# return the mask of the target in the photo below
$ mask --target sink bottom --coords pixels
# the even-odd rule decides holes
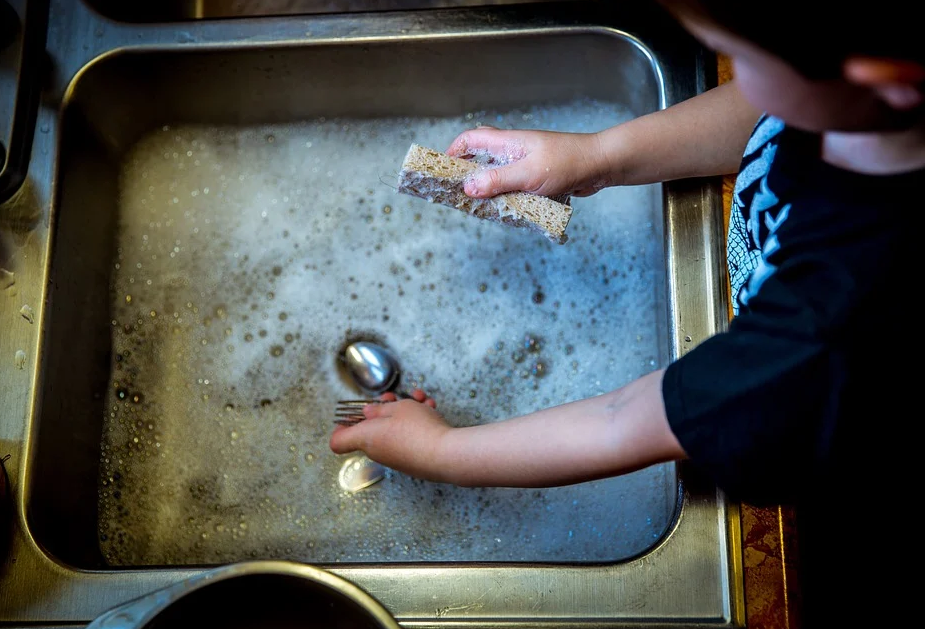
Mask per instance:
[[[370,337],[393,349],[403,368],[403,388],[425,387],[451,422],[460,425],[493,421],[611,390],[667,361],[667,327],[661,186],[610,189],[587,199],[575,199],[567,245],[553,245],[537,234],[481,221],[395,192],[396,172],[411,141],[442,150],[462,130],[480,123],[503,127],[593,131],[632,117],[620,104],[577,100],[521,109],[478,111],[450,117],[316,119],[299,123],[237,126],[165,125],[142,137],[122,158],[111,279],[111,369],[103,421],[98,530],[102,555],[109,566],[217,564],[258,557],[320,562],[528,561],[533,562],[615,561],[644,552],[666,531],[677,503],[674,465],[653,466],[625,477],[548,490],[471,489],[421,482],[390,470],[383,481],[354,495],[342,491],[336,477],[344,460],[327,449],[336,400],[358,395],[338,370],[336,356],[347,341]]]

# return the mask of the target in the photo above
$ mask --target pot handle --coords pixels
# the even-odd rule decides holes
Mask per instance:
[[[200,586],[202,582],[211,580],[215,575],[220,575],[231,567],[225,567],[211,570],[176,583],[137,598],[108,611],[97,618],[86,627],[86,629],[141,629],[155,616],[184,595]]]

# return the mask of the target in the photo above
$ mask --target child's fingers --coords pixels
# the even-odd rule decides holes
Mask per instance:
[[[503,193],[515,191],[530,191],[533,186],[533,177],[528,166],[522,162],[510,165],[482,170],[474,172],[464,183],[464,191],[468,196],[476,198],[487,198],[496,196]]]
[[[470,156],[478,152],[486,152],[507,162],[514,161],[523,158],[526,154],[523,138],[523,132],[502,130],[491,127],[478,127],[480,128],[465,131],[456,138],[446,152],[448,155],[458,157]]]
[[[436,404],[435,400],[427,395],[423,390],[419,389],[414,389],[411,394],[412,399],[420,403],[422,403],[432,408],[436,409]]]
[[[390,404],[368,404],[363,407],[362,413],[366,419],[372,419],[391,416]]]
[[[392,392],[387,392],[380,395],[380,400],[387,402],[393,402],[397,400],[396,394]]]
[[[363,426],[361,424],[351,427],[339,426],[334,429],[329,440],[329,446],[332,451],[337,454],[344,454],[361,449]]]
[[[494,130],[494,127],[480,127],[477,129],[472,129],[462,132],[455,138],[446,151],[446,154],[455,157],[462,157],[470,155],[469,153],[472,134],[483,129]]]

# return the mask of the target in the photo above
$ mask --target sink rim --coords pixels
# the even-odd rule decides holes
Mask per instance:
[[[475,616],[470,606],[449,606],[443,612],[417,604],[439,589],[417,592],[413,614],[393,599],[401,597],[388,582],[394,578],[410,578],[430,588],[440,577],[446,600],[464,600],[467,590],[460,585],[476,571],[490,583],[502,583],[509,588],[497,587],[507,598],[539,596],[529,583],[553,584],[579,595],[579,588],[613,592],[616,600],[626,602],[626,586],[647,567],[651,568],[670,554],[677,555],[690,536],[708,539],[718,558],[717,600],[706,601],[703,609],[684,615],[670,610],[663,622],[699,626],[744,626],[744,597],[741,585],[739,509],[682,463],[677,465],[679,503],[673,523],[660,541],[641,556],[613,564],[546,565],[502,564],[479,565],[401,564],[352,565],[332,571],[361,585],[395,611],[399,621],[410,626],[466,626],[482,622],[511,625],[555,619],[558,626],[610,623],[617,626],[653,621],[638,597],[625,606],[609,606],[598,596],[585,592],[578,606],[591,604],[597,615],[577,612],[570,621],[560,614],[540,617],[493,613],[491,608]],[[27,517],[36,401],[30,393],[24,425],[23,462],[14,468],[15,486],[19,514],[16,547],[17,564],[1,578],[16,583],[15,575],[31,574],[25,581],[53,583],[66,592],[53,603],[30,601],[28,588],[0,588],[4,621],[85,621],[120,602],[209,568],[114,570],[83,570],[71,568],[45,552],[31,534]],[[669,263],[669,313],[671,317],[671,356],[677,355],[693,344],[680,338],[702,339],[724,325],[725,295],[693,297],[701,312],[689,304],[692,298],[684,289],[687,284],[717,286],[723,270],[716,268],[716,210],[720,209],[717,185],[675,181],[664,185],[667,251],[670,259],[683,247],[702,254],[705,268],[681,270]],[[252,21],[221,25],[206,23],[195,25],[194,45],[177,47],[158,26],[113,26],[86,12],[76,12],[80,22],[101,23],[118,35],[112,43],[105,39],[83,59],[78,55],[69,61],[73,71],[62,90],[66,106],[80,77],[94,64],[115,54],[154,52],[218,51],[236,48],[294,47],[323,44],[361,44],[381,38],[382,34],[347,39],[337,36],[338,29],[348,31],[369,19],[355,16],[324,19],[331,35],[306,42],[292,40],[298,30],[284,21],[261,17],[259,26],[272,32],[261,34]],[[478,32],[460,31],[465,19],[438,35],[392,34],[395,39],[442,39],[448,37],[486,37],[596,32],[629,39],[645,50],[661,81],[661,107],[678,100],[678,95],[709,82],[700,66],[696,84],[679,87],[669,80],[676,71],[662,68],[661,55],[626,30],[599,24],[533,24],[522,18],[507,30],[477,19],[470,26]],[[60,117],[44,112],[43,121],[53,123],[53,143],[35,170],[49,172],[56,179]],[[652,584],[698,587],[688,580],[707,577],[687,560],[677,558],[691,575],[659,574]],[[705,213],[708,208],[715,212],[704,219],[714,230],[685,230],[679,222],[683,212]],[[400,24],[409,16],[390,16],[386,24],[368,25],[371,31]],[[50,44],[51,52],[63,55],[74,42],[66,39]],[[41,331],[32,341],[41,347],[45,307],[36,316]],[[58,207],[57,190],[52,188],[52,224]],[[32,367],[32,388],[35,392],[41,367]],[[517,13],[491,10],[473,12],[479,16]],[[511,583],[510,572],[517,571],[518,583]],[[317,22],[313,19],[293,21],[300,25]],[[6,410],[0,415],[1,427],[7,422]],[[424,16],[425,27],[438,18]],[[692,238],[695,242],[682,242],[679,235]],[[45,241],[45,255],[54,246]],[[99,595],[102,588],[111,591],[108,596]],[[675,590],[672,598],[686,595]],[[605,589],[588,588],[593,583]]]

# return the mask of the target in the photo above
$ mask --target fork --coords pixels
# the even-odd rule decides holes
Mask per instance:
[[[363,407],[368,404],[380,404],[388,402],[375,398],[373,399],[364,399],[342,400],[338,401],[335,413],[334,423],[345,426],[353,426],[363,421],[365,417],[362,412]],[[395,392],[397,399],[411,399],[412,396],[403,392]]]

